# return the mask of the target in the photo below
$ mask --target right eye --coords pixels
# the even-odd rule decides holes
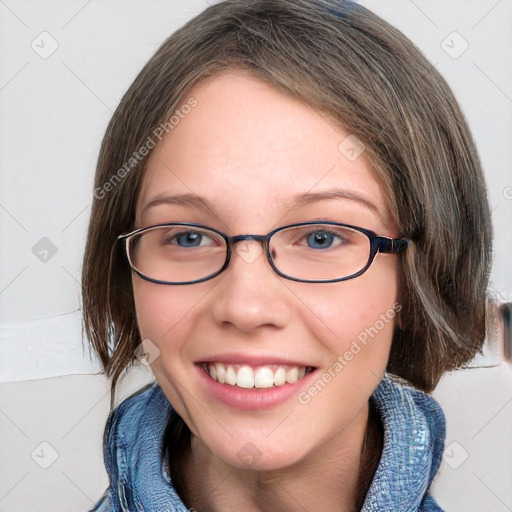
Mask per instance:
[[[184,248],[197,247],[212,245],[213,239],[204,232],[193,230],[189,230],[187,231],[183,231],[176,233],[172,231],[165,234],[162,241],[162,245],[177,245]]]

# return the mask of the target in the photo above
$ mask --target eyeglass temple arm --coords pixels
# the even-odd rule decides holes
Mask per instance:
[[[384,253],[396,253],[401,252],[408,247],[410,242],[409,239],[403,238],[395,239],[384,237],[377,237],[377,247],[379,252]]]

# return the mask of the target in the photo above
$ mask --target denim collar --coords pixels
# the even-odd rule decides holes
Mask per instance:
[[[410,386],[404,381],[386,374],[372,396],[384,428],[384,440],[381,458],[365,500],[362,512],[376,512],[443,511],[429,494],[428,490],[438,470],[443,452],[446,433],[445,417],[439,404],[430,396]]]
[[[427,492],[440,464],[446,432],[444,415],[438,403],[430,396],[385,373],[372,398],[384,429],[383,451],[361,512],[433,512],[442,510]],[[107,470],[111,478],[111,488],[117,482],[117,489],[111,489],[111,503],[118,502],[117,510],[142,511],[155,511],[168,510],[179,512],[189,512],[172,485],[163,434],[172,409],[159,385],[155,382],[124,401],[117,409],[116,419],[109,419],[109,435],[105,437],[105,443],[117,446],[106,458]]]

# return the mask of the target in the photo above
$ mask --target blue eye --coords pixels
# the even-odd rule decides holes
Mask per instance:
[[[340,238],[334,234],[327,231],[317,231],[319,230],[313,232],[307,236],[307,240],[308,246],[314,249],[319,249],[328,248],[332,245],[335,238]]]
[[[185,231],[174,235],[168,238],[168,243],[182,247],[186,248],[191,247],[197,247],[202,246],[207,244],[209,237],[203,233],[195,231]]]

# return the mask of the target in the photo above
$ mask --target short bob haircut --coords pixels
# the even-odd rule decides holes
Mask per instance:
[[[146,158],[133,158],[161,126],[185,103],[192,87],[227,70],[242,70],[264,80],[279,91],[303,102],[364,143],[365,155],[374,169],[401,235],[413,239],[408,250],[399,255],[399,302],[402,308],[396,320],[387,372],[405,379],[424,392],[432,391],[445,371],[462,367],[481,351],[485,337],[486,297],[490,269],[492,230],[486,187],[479,157],[467,123],[449,86],[414,44],[398,30],[356,2],[340,0],[228,0],[214,4],[180,28],[163,43],[126,92],[108,125],[101,147],[95,177],[95,191],[84,256],[82,280],[83,327],[111,382],[111,399],[114,403],[116,381],[136,359],[135,352],[141,341],[136,319],[130,268],[116,236],[134,230],[135,208],[144,176]]]

